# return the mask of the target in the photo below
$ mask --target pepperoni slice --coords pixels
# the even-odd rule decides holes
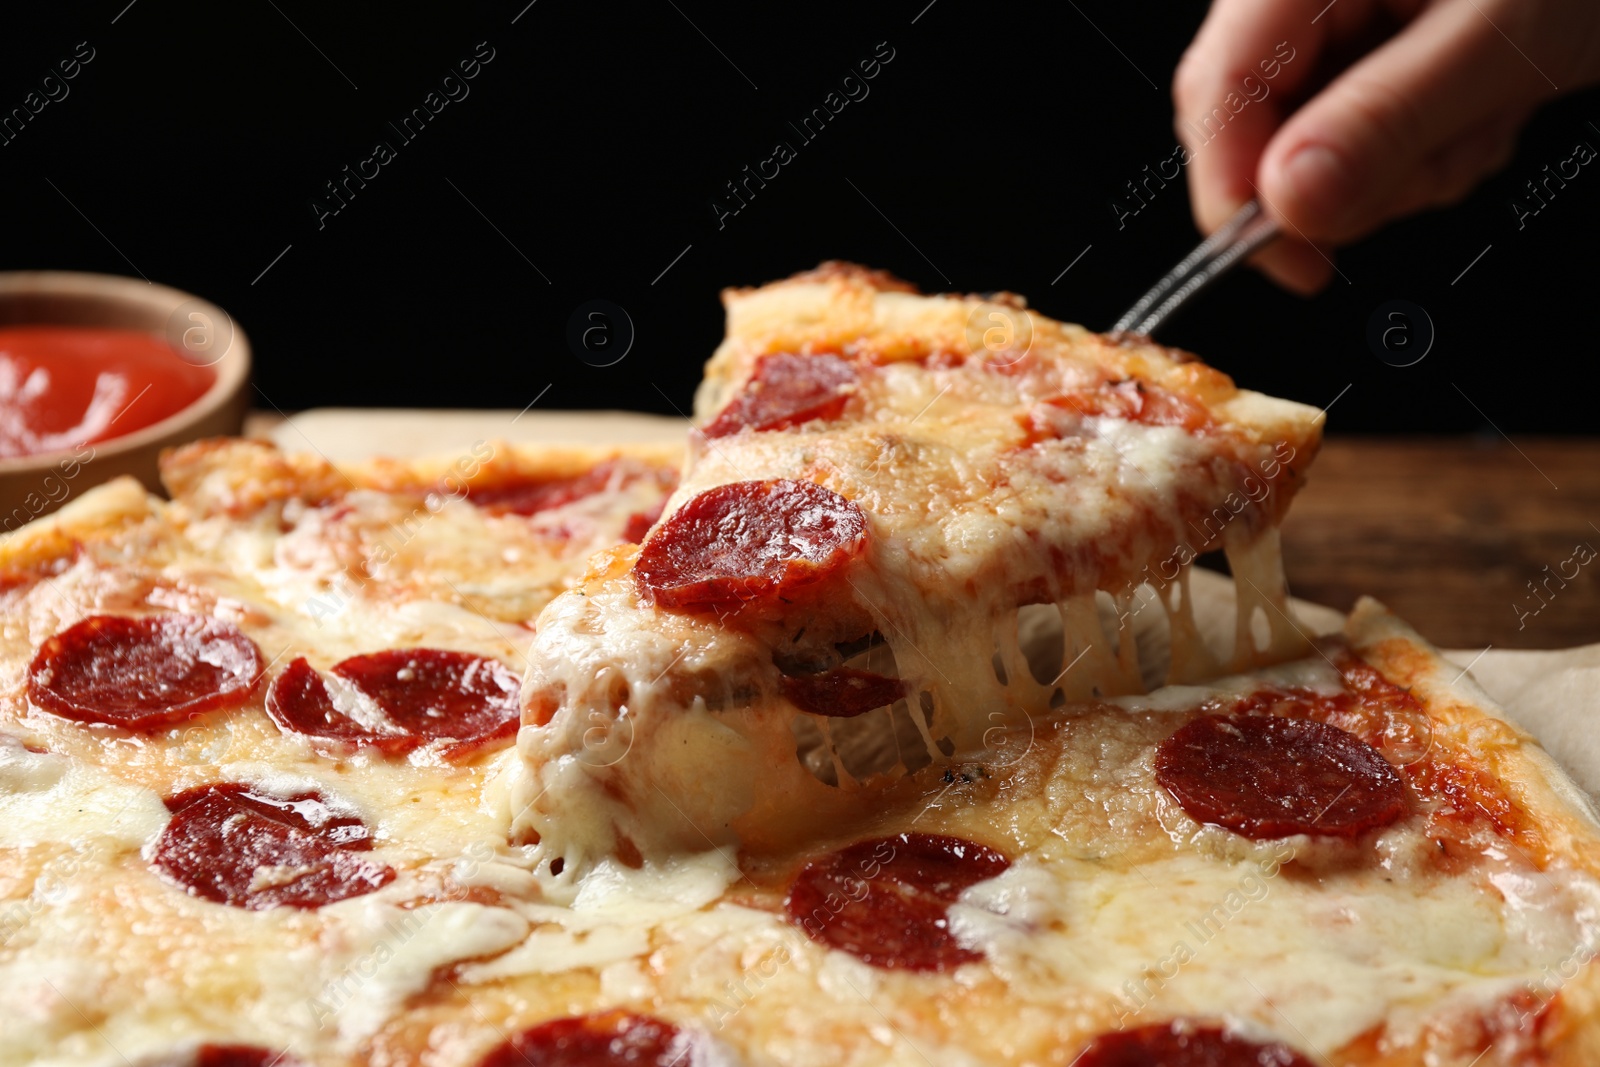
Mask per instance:
[[[1072,1062],[1078,1067],[1314,1067],[1310,1060],[1281,1043],[1259,1043],[1235,1036],[1215,1026],[1199,1026],[1181,1020],[1100,1035]]]
[[[303,658],[298,658],[274,680],[267,697],[267,712],[283,730],[331,742],[376,748],[388,755],[400,755],[434,741],[449,741],[445,755],[455,755],[492,740],[514,736],[520,719],[520,678],[495,660],[459,652],[423,648],[384,651],[352,657],[335,664],[332,672],[349,683],[373,704],[359,720],[337,707],[323,677]]]
[[[358,817],[337,812],[316,792],[281,798],[239,783],[221,783],[196,788],[166,799],[173,817],[156,843],[152,862],[166,876],[202,899],[253,910],[263,910],[279,906],[309,909],[374,891],[396,878],[395,870],[357,854],[371,847],[370,832]]]
[[[997,876],[1009,867],[1009,859],[985,846],[954,837],[905,832],[894,837],[858,842],[805,866],[792,886],[785,904],[789,920],[822,945],[848,952],[875,967],[921,971],[947,971],[982,956],[960,945],[948,931],[948,907],[969,886]]]
[[[725,436],[746,428],[757,431],[771,431],[787,429],[815,420],[838,418],[854,389],[858,374],[853,364],[837,355],[825,354],[804,355],[778,353],[763,356],[758,361],[753,375],[744,388],[702,431],[709,438]]]
[[[1313,720],[1277,716],[1232,714],[1205,716],[1186,724],[1160,744],[1155,759],[1156,779],[1196,821],[1217,825],[1254,840],[1302,834],[1324,835],[1349,839],[1398,820],[1407,810],[1407,791],[1402,777],[1378,750],[1346,730]]]
[[[707,1061],[695,1053],[693,1036],[660,1019],[619,1011],[609,1012],[552,1020],[519,1033],[498,1046],[481,1061],[479,1067],[694,1067]]]
[[[522,478],[498,484],[470,487],[466,499],[492,515],[517,515],[526,517],[564,506],[600,493],[633,485],[644,479],[651,479],[664,491],[669,492],[676,486],[677,472],[671,469],[650,467],[636,460],[614,458],[600,462],[588,470],[570,476],[547,478]]]
[[[374,743],[379,740],[379,735],[336,709],[322,677],[304,657],[297,657],[271,682],[266,699],[266,710],[280,729],[328,741],[357,744],[363,741]]]
[[[1103,383],[1095,388],[1075,391],[1050,399],[1049,403],[1092,416],[1106,416],[1153,425],[1179,426],[1189,430],[1198,430],[1211,422],[1207,410],[1187,397],[1155,385],[1134,379]]]
[[[646,539],[635,565],[635,577],[643,599],[670,608],[698,611],[722,612],[755,600],[778,598],[834,572],[866,549],[867,516],[851,501],[815,483],[789,480],[735,482],[705,490],[682,505]]]
[[[526,517],[569,504],[608,489],[613,477],[620,469],[616,461],[605,461],[588,470],[573,476],[541,479],[525,479],[492,486],[474,487],[468,490],[467,499],[492,515],[512,514]],[[624,485],[637,478],[637,472],[623,471],[621,480]]]
[[[215,618],[188,614],[163,614],[140,617],[93,615],[46,640],[30,664],[27,697],[38,706],[74,721],[112,724],[143,733],[166,728],[199,713],[243,703],[254,690],[264,669],[259,647],[232,624]]]
[[[301,1067],[302,1062],[285,1052],[277,1052],[257,1046],[243,1045],[225,1045],[207,1044],[199,1047],[195,1054],[194,1067]]]
[[[1037,439],[1071,436],[1076,424],[1076,416],[1106,416],[1152,426],[1175,426],[1195,433],[1213,425],[1211,415],[1203,406],[1185,396],[1149,383],[1128,379],[1075,390],[1046,399],[1028,415],[1032,435]]]
[[[803,711],[833,717],[853,717],[892,703],[905,695],[906,687],[902,680],[854,668],[840,667],[818,674],[780,677],[780,688],[784,696]]]

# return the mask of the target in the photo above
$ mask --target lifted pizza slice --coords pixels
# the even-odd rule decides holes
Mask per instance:
[[[1034,314],[1017,297],[922,296],[882,274],[833,263],[775,285],[727,292],[728,337],[709,363],[682,481],[643,544],[598,555],[580,584],[544,611],[530,653],[514,835],[541,844],[553,892],[602,855],[641,856],[736,841],[751,849],[781,847],[809,834],[821,815],[861,812],[860,790],[892,790],[908,771],[989,751],[1021,723],[1065,702],[1137,691],[1290,658],[1307,646],[1289,616],[1276,529],[1321,439],[1319,411],[1237,389],[1224,373],[1146,339],[1106,337]],[[1186,574],[1198,555],[1224,550],[1238,585],[1238,624],[1232,649],[1209,648],[1194,626]],[[1168,658],[1140,655],[1132,617],[1145,608],[1163,616]],[[1061,633],[1053,653],[1025,655],[1024,636],[1041,626]]]

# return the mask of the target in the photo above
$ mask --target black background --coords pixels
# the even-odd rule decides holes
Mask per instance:
[[[63,268],[141,275],[207,296],[230,310],[254,341],[260,407],[290,410],[326,404],[497,407],[686,409],[702,363],[721,336],[720,287],[767,281],[836,257],[885,267],[933,291],[1016,290],[1046,313],[1103,329],[1196,240],[1181,181],[1161,191],[1120,229],[1110,204],[1124,183],[1172,152],[1170,74],[1204,7],[1081,0],[1056,7],[951,0],[717,8],[700,0],[407,5],[117,0],[33,13],[0,38],[0,112],[16,106],[84,40],[95,59],[0,152],[5,268]],[[1520,231],[1509,204],[1520,185],[1585,141],[1600,147],[1600,98],[1591,91],[1546,108],[1524,134],[1516,162],[1463,205],[1401,223],[1338,256],[1344,279],[1308,302],[1241,271],[1168,326],[1161,339],[1195,350],[1246,385],[1323,406],[1336,431],[1594,431],[1593,235],[1600,212],[1600,175],[1585,170]],[[625,307],[637,332],[629,356],[610,368],[585,365],[566,344],[568,317],[592,298]],[[1370,315],[1395,298],[1426,308],[1438,336],[1423,362],[1402,369],[1382,362],[1364,340]],[[895,56],[812,143],[790,129],[885,41]],[[387,125],[418,106],[483,41],[495,58],[408,144]],[[799,156],[720,229],[711,201],[783,139]],[[320,228],[310,203],[383,139],[397,157]]]

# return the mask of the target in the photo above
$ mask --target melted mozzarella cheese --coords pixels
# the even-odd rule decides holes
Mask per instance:
[[[336,978],[324,983],[308,1007],[318,1030],[335,1020],[341,1041],[353,1046],[378,1031],[389,1019],[402,1010],[408,998],[427,989],[439,968],[464,961],[495,956],[526,942],[530,924],[512,909],[460,902],[433,902],[405,910],[368,896],[328,906],[330,925],[343,924],[347,929],[326,933],[325,938],[348,936],[347,965]]]
[[[425,807],[394,787],[404,772],[339,774],[313,761],[241,762],[219,765],[206,778],[243,782],[278,796],[317,790],[335,812],[363,817],[375,830],[371,859],[397,868],[397,880],[377,892],[309,911],[283,908],[261,913],[204,901],[167,882],[149,863],[151,849],[170,817],[157,791],[123,781],[84,762],[25,750],[13,737],[0,737],[0,870],[25,878],[25,895],[0,905],[0,1029],[0,1064],[125,1063],[123,1057],[163,1057],[200,1039],[292,1049],[311,1062],[335,1062],[353,1054],[447,966],[490,958],[525,941],[531,922],[513,908],[439,898],[472,883],[487,868],[514,869],[518,856],[506,851],[494,810],[480,810],[476,797],[442,795]],[[294,872],[268,867],[256,871],[258,881],[292,876]]]
[[[0,825],[0,870],[30,875],[0,949],[0,1063],[107,1064],[163,1059],[202,1040],[255,1042],[325,1064],[355,1063],[413,1012],[442,969],[467,1003],[426,1040],[436,1067],[470,1067],[512,1022],[491,1007],[505,999],[544,1015],[642,1004],[773,1062],[835,1065],[1027,1062],[1079,1047],[1088,1033],[1180,1012],[1214,1016],[1302,1048],[1308,1036],[1330,1048],[1368,1019],[1389,1023],[1385,1040],[1398,1049],[1454,1011],[1466,1019],[1595,947],[1600,905],[1592,879],[1569,871],[1532,872],[1509,857],[1456,881],[1432,875],[1413,827],[1395,827],[1377,846],[1383,866],[1355,875],[1309,866],[1311,880],[1263,870],[1283,843],[1251,844],[1189,823],[1152,784],[1148,752],[1177,715],[1209,700],[1275,684],[1332,692],[1338,682],[1327,662],[1315,656],[1251,676],[1119,697],[1037,720],[1032,752],[1006,768],[1004,825],[1039,828],[1006,875],[974,888],[952,912],[953,930],[985,957],[947,976],[884,972],[810,941],[757,892],[757,908],[729,902],[740,869],[685,819],[674,855],[636,870],[601,857],[564,905],[539,891],[535,851],[505,845],[505,779],[522,761],[507,751],[470,770],[379,760],[327,761],[281,736],[254,709],[230,719],[224,747],[180,746],[190,763],[87,740],[78,724],[15,721],[58,752],[32,752],[11,740],[0,751],[9,825]],[[249,912],[191,899],[159,879],[139,854],[165,823],[161,794],[218,778],[246,781],[279,794],[313,788],[374,827],[374,858],[402,871],[388,888],[311,912]],[[964,803],[958,790],[921,819],[918,829],[978,837],[996,830],[994,807]],[[680,723],[682,740],[706,743],[720,714],[701,702]],[[615,734],[590,738],[597,760],[632,759],[635,740]],[[34,817],[46,803],[84,809],[85,821]],[[440,898],[463,890],[501,897],[497,906]],[[682,807],[687,792],[667,781],[657,804]],[[703,779],[715,753],[690,760]],[[129,800],[127,826],[108,809]]]
[[[1290,658],[1308,647],[1289,607],[1275,526],[1293,486],[1286,460],[1314,439],[1320,416],[1297,405],[1256,399],[1275,412],[1277,441],[1245,426],[1218,426],[1205,433],[1061,409],[1051,398],[1133,373],[1177,375],[1174,365],[1147,353],[1135,367],[1121,351],[1035,317],[1032,355],[1002,371],[984,360],[862,362],[846,414],[833,422],[692,440],[687,468],[665,514],[712,487],[753,480],[800,479],[823,485],[863,509],[870,530],[868,551],[831,579],[825,604],[789,603],[782,623],[747,624],[649,606],[636,588],[629,550],[598,557],[581,583],[542,613],[528,656],[520,750],[525,766],[513,789],[512,839],[538,845],[547,892],[569,895],[592,863],[629,848],[656,859],[708,843],[776,851],[815,835],[818,823],[868,805],[861,797],[928,763],[993,757],[996,743],[1062,703],[1145,690],[1148,680],[1194,681]],[[878,637],[888,648],[882,659],[908,690],[903,703],[857,723],[803,715],[782,696],[779,660],[834,663],[838,647]],[[1238,580],[1236,636],[1230,649],[1212,649],[1199,637],[1186,573],[1200,550],[1224,548]],[[1022,641],[1020,612],[1042,601],[1055,607],[1059,667],[1040,672]],[[1142,659],[1133,615],[1158,602],[1171,654],[1166,664]],[[731,336],[746,375],[772,338]],[[1029,424],[1038,406],[1057,414],[1062,432],[1037,439]],[[927,298],[931,316],[969,304],[949,298]],[[902,739],[923,749],[908,758]]]
[[[36,890],[27,924],[0,952],[0,984],[9,992],[0,1014],[7,1040],[0,1044],[0,1063],[37,1064],[123,1063],[167,1056],[182,1043],[200,1040],[290,1048],[310,1062],[342,1062],[432,983],[439,968],[501,952],[525,939],[529,923],[511,909],[463,902],[412,903],[420,880],[405,876],[380,892],[305,912],[287,908],[257,912],[203,902],[175,890],[144,869],[136,854],[97,849],[94,860],[74,868],[62,892],[47,898]]]
[[[458,987],[534,975],[570,974],[647,956],[659,929],[707,907],[739,876],[730,856],[715,851],[640,871],[604,864],[570,909],[543,902],[522,854],[505,848],[491,805],[444,793],[424,804],[393,787],[404,778],[399,767],[348,768],[343,775],[316,761],[244,761],[218,765],[213,776],[284,796],[315,789],[341,814],[361,815],[375,830],[371,858],[400,869],[398,880],[379,891],[306,912],[288,908],[258,913],[199,900],[168,884],[148,866],[148,851],[169,817],[157,793],[49,753],[32,753],[8,737],[0,748],[0,783],[9,820],[0,830],[0,871],[33,870],[29,895],[0,906],[0,1012],[0,1064],[122,1064],[122,1056],[164,1058],[197,1041],[248,1042],[289,1049],[310,1062],[344,1062],[434,983],[441,968],[451,968]],[[441,892],[484,889],[503,898],[499,906],[438,898]]]
[[[714,850],[703,854],[678,856],[664,864],[632,870],[608,859],[594,867],[569,907],[533,902],[519,904],[519,914],[538,926],[518,948],[490,961],[463,970],[463,980],[477,982],[523,975],[566,973],[578,969],[597,968],[644,956],[652,950],[652,932],[669,921],[695,913],[718,900],[740,873],[728,855]]]
[[[1333,1052],[1373,1028],[1410,1015],[1411,1026],[1393,1024],[1384,1038],[1395,1048],[1415,1042],[1423,1018],[1465,1010],[1529,985],[1579,947],[1600,948],[1600,884],[1579,875],[1500,874],[1492,879],[1431,877],[1404,880],[1382,866],[1312,879],[1284,874],[1279,861],[1294,851],[1287,843],[1281,856],[1235,863],[1192,851],[1124,870],[1098,863],[1021,861],[997,878],[968,889],[951,913],[951,929],[961,942],[981,952],[1018,996],[1045,1003],[1065,985],[1087,987],[1113,1000],[1120,1025],[1134,1026],[1180,1015],[1242,1019],[1302,1047]],[[1507,880],[1540,884],[1530,897],[1502,896],[1500,887]]]
[[[90,839],[122,847],[141,847],[164,827],[169,816],[160,796],[150,789],[125,782],[99,768],[47,753],[29,752],[15,736],[0,733],[0,848],[26,848],[56,844],[76,845]]]
[[[261,446],[237,442],[210,449],[198,445],[171,458],[167,475],[178,487],[172,518],[186,539],[191,566],[210,562],[220,573],[249,580],[266,602],[336,641],[349,633],[401,639],[427,633],[463,630],[467,640],[483,637],[519,649],[527,634],[521,630],[555,594],[567,587],[587,556],[620,542],[631,518],[653,511],[676,474],[665,450],[641,450],[640,455],[540,456],[504,443],[475,450],[466,467],[480,472],[497,463],[522,471],[510,477],[545,478],[607,472],[606,481],[526,517],[479,508],[466,497],[468,481],[458,473],[430,480],[411,470],[358,474],[359,482],[322,464],[301,472],[307,457],[282,456]],[[279,468],[287,466],[298,472],[287,478]]]

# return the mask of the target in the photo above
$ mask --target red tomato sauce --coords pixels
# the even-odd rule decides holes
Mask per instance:
[[[113,328],[42,325],[0,327],[0,457],[7,458],[61,451],[117,437],[151,425],[177,413],[201,397],[216,380],[213,369],[188,363],[160,334]]]

